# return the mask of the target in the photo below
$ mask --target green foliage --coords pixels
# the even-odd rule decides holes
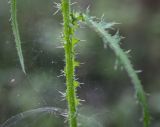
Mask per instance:
[[[99,34],[102,38],[105,44],[107,44],[114,52],[117,58],[121,63],[127,72],[133,83],[135,88],[136,93],[136,97],[137,97],[139,102],[142,106],[143,110],[143,119],[144,127],[149,127],[150,123],[150,117],[149,113],[146,99],[144,90],[135,70],[134,70],[132,65],[128,57],[128,52],[123,51],[123,50],[120,46],[121,39],[124,38],[119,35],[119,33],[118,31],[115,35],[111,35],[108,31],[108,29],[110,29],[117,23],[107,23],[103,21],[103,19],[100,20],[95,18],[96,17],[91,17],[87,15],[85,15],[84,18],[87,24],[88,25]]]
[[[128,56],[127,52],[124,52],[120,45],[121,39],[124,38],[120,36],[118,31],[116,34],[112,35],[108,32],[108,29],[112,29],[112,27],[117,23],[107,23],[103,21],[103,18],[99,20],[94,17],[91,17],[87,15],[73,11],[72,11],[70,6],[71,6],[70,0],[61,0],[61,4],[57,4],[58,10],[62,10],[63,20],[63,42],[65,53],[65,68],[64,70],[66,78],[66,85],[67,87],[65,96],[68,104],[68,114],[69,126],[72,127],[76,127],[78,126],[77,121],[77,108],[79,104],[80,99],[78,99],[77,94],[77,87],[79,86],[79,82],[76,80],[75,69],[79,66],[79,62],[76,61],[76,53],[75,48],[77,44],[80,40],[75,36],[75,32],[79,26],[79,21],[80,21],[87,24],[88,25],[101,36],[105,44],[109,46],[114,52],[117,58],[126,70],[134,85],[136,93],[136,96],[143,109],[144,127],[149,127],[150,123],[150,117],[146,100],[145,93],[143,89],[142,85],[128,57]],[[25,68],[24,63],[21,46],[21,42],[18,28],[17,17],[17,11],[16,6],[17,8],[16,0],[11,0],[11,21],[13,33],[15,38],[16,46],[21,66],[24,73],[25,73]]]
[[[24,61],[22,51],[21,45],[21,41],[18,27],[17,18],[17,0],[10,0],[11,14],[11,21],[12,29],[14,36],[16,44],[16,47],[18,55],[20,61],[21,67],[24,73],[26,73],[25,70]]]

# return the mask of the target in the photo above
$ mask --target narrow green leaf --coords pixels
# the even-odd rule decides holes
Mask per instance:
[[[16,47],[19,59],[21,66],[22,69],[25,74],[26,72],[25,71],[24,60],[22,52],[21,43],[21,41],[18,27],[17,18],[17,1],[15,0],[10,0],[11,4],[10,2],[11,10],[11,22],[13,34],[15,39]]]

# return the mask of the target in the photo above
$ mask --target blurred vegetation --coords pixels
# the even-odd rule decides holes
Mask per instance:
[[[52,15],[56,10],[54,7],[54,2],[58,2],[58,0],[54,1],[48,0],[18,0],[18,19],[22,43],[27,75],[24,75],[21,70],[15,47],[14,40],[9,20],[10,16],[9,6],[7,0],[0,0],[0,115],[1,113],[0,122],[1,124],[10,117],[25,110],[48,106],[59,107],[65,110],[66,106],[66,102],[62,100],[61,93],[65,91],[64,77],[60,77],[64,64],[64,53],[63,49],[59,48],[61,45],[60,40],[62,16],[58,13],[57,15]],[[119,68],[118,70],[114,70],[114,66],[116,60],[114,55],[109,48],[105,49],[101,39],[93,32],[92,32],[87,28],[83,28],[76,34],[83,40],[77,47],[78,52],[77,59],[82,63],[77,72],[80,82],[83,83],[79,89],[79,95],[81,99],[85,100],[79,110],[80,114],[79,118],[83,127],[129,127],[140,127],[142,126],[140,109],[135,100],[134,96],[134,90],[126,73]],[[114,21],[120,23],[117,27],[125,38],[123,40],[122,47],[127,50],[131,48],[131,59],[136,69],[140,69],[143,71],[139,75],[146,92],[150,94],[148,97],[150,110],[152,117],[152,122],[151,127],[160,127],[160,121],[160,71],[159,67],[160,61],[160,1],[158,0],[84,0],[86,1],[77,0],[76,9],[84,10],[90,5],[91,14],[100,17],[102,13],[107,21]],[[64,123],[60,115],[57,119],[51,115],[41,115],[30,118],[30,120],[22,121],[23,123],[19,123],[19,126],[44,126],[48,127],[53,126],[62,127]]]

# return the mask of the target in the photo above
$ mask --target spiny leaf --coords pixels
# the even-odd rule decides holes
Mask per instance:
[[[21,66],[22,69],[25,74],[26,72],[25,71],[24,60],[22,52],[21,43],[21,41],[18,27],[17,18],[17,1],[16,0],[12,0],[10,1],[11,11],[11,21],[12,29],[14,36],[16,44],[16,47],[20,62]]]
[[[106,32],[105,26],[103,29],[103,24],[100,24],[100,22],[96,22],[93,17],[91,19],[88,15],[84,15],[85,20],[87,25],[88,25],[100,35],[103,39],[104,43],[106,43],[114,52],[116,56],[120,61],[123,66],[127,72],[133,83],[135,88],[137,98],[143,109],[143,119],[144,127],[149,127],[150,123],[150,115],[148,109],[148,107],[144,90],[143,89],[141,82],[138,77],[135,70],[134,70],[132,65],[127,55],[119,45],[121,38],[119,35],[119,33],[116,33],[116,34],[112,36],[107,30]]]

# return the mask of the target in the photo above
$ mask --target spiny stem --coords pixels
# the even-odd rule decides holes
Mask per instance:
[[[98,23],[90,18],[89,16],[85,15],[85,19],[88,25],[96,31],[103,39],[104,43],[108,44],[109,46],[114,52],[116,56],[121,62],[121,63],[127,72],[132,81],[132,82],[134,85],[136,93],[136,96],[143,109],[143,121],[144,127],[149,127],[150,125],[150,116],[146,99],[145,93],[142,86],[141,82],[138,77],[135,70],[134,70],[132,65],[127,55],[119,45],[121,38],[118,34],[118,33],[114,35],[113,36],[108,33],[104,27],[104,21],[101,25],[101,22],[98,22]],[[107,27],[107,23],[105,23],[106,25]]]
[[[77,117],[76,100],[76,91],[74,85],[74,69],[75,71],[74,62],[74,46],[72,42],[73,39],[72,34],[71,21],[70,17],[71,13],[70,4],[70,0],[62,0],[62,7],[61,5],[63,18],[64,28],[63,32],[64,36],[64,42],[65,56],[66,68],[65,66],[66,81],[67,91],[66,89],[67,97],[68,107],[69,111],[68,112],[69,122],[69,126],[72,127],[77,127]]]
[[[22,51],[21,45],[21,41],[18,27],[17,18],[17,1],[15,0],[10,0],[11,4],[10,2],[11,10],[11,21],[12,29],[14,36],[16,44],[17,51],[21,66],[22,69],[24,73],[26,73],[25,70],[24,61]]]

